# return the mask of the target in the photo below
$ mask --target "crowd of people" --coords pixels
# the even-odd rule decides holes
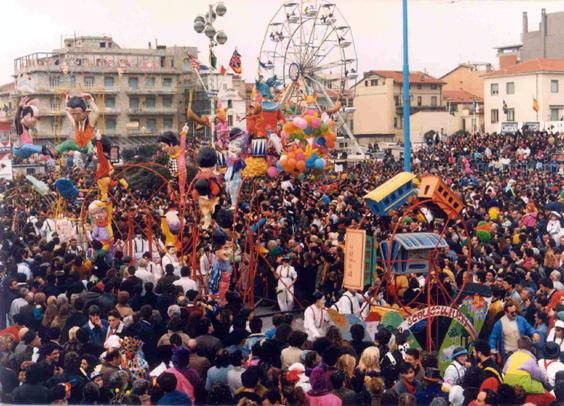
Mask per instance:
[[[564,401],[564,289],[561,279],[564,261],[564,233],[561,229],[564,204],[563,165],[559,157],[564,141],[559,135],[537,132],[521,134],[462,134],[432,141],[413,154],[413,173],[439,175],[465,203],[461,218],[449,225],[444,235],[449,247],[437,258],[438,275],[454,297],[466,281],[489,286],[493,299],[479,339],[455,349],[445,372],[439,369],[437,348],[430,352],[408,347],[406,333],[382,325],[370,338],[363,324],[352,325],[347,340],[331,321],[327,309],[332,308],[343,314],[367,315],[371,304],[393,305],[396,299],[416,305],[427,303],[419,292],[428,281],[416,275],[386,278],[380,265],[372,283],[361,292],[343,290],[344,238],[348,227],[362,227],[378,241],[386,238],[401,217],[402,210],[382,218],[369,211],[363,196],[402,170],[402,161],[387,153],[382,160],[345,165],[341,173],[328,172],[322,179],[302,179],[287,175],[274,178],[257,178],[243,184],[236,210],[230,218],[234,268],[230,286],[223,301],[209,300],[204,291],[214,253],[212,232],[203,232],[194,251],[168,249],[161,240],[158,218],[170,204],[167,191],[112,189],[115,242],[110,255],[101,255],[83,235],[79,219],[70,238],[57,235],[54,205],[27,186],[25,179],[0,180],[0,193],[7,197],[0,205],[2,247],[0,252],[1,302],[7,318],[0,320],[0,380],[3,402],[22,404],[122,404],[355,405],[490,405],[557,404]],[[92,169],[70,164],[37,177],[50,185],[63,173],[84,191],[93,186]],[[270,325],[257,309],[249,307],[244,293],[252,285],[252,294],[277,310]],[[399,231],[441,230],[417,216],[401,223]],[[475,228],[482,221],[489,223],[491,239],[479,239]],[[223,191],[219,197],[218,212],[225,214],[232,203]],[[147,211],[155,215],[153,234],[149,237],[145,231]],[[79,218],[81,204],[66,206],[67,216]],[[252,257],[247,241],[254,226],[254,248],[261,255]],[[256,257],[256,278],[243,278]],[[186,225],[197,227],[190,217],[194,211],[186,211]],[[137,210],[132,236],[129,212]],[[223,225],[216,217],[212,229]]]

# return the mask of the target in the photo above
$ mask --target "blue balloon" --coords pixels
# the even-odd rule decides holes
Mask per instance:
[[[304,131],[304,133],[307,135],[309,135],[313,132],[312,131],[311,127],[307,127]]]
[[[317,137],[316,140],[315,140],[318,145],[325,146],[326,144],[325,138],[321,137]]]
[[[281,165],[279,161],[277,161],[276,164],[276,168],[277,168],[279,172],[284,172],[284,170]]]
[[[323,169],[325,165],[325,161],[321,158],[320,158],[316,160],[314,166],[315,164],[315,168],[319,170]]]

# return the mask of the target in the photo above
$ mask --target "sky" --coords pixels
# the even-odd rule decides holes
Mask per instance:
[[[207,12],[207,0],[26,0],[2,0],[3,21],[0,25],[0,37],[4,39],[0,48],[0,84],[9,82],[13,73],[13,59],[35,52],[49,52],[60,46],[62,36],[97,34],[109,34],[122,47],[145,48],[149,42],[165,45],[191,45],[205,51],[208,43],[206,37],[193,31],[194,16]],[[564,1],[450,0],[409,0],[409,54],[411,70],[425,70],[430,74],[438,77],[464,62],[487,62],[496,63],[495,46],[519,43],[522,25],[522,12],[527,10],[529,18],[529,30],[537,30],[542,7],[549,12],[564,11]],[[402,70],[402,9],[400,0],[333,0],[351,27],[354,35],[360,72],[376,69]],[[282,5],[281,0],[223,0],[228,12],[214,23],[215,29],[223,29],[228,35],[228,42],[216,51],[220,64],[227,64],[235,46],[242,55],[243,75],[247,81],[253,80],[257,71],[257,59],[268,23]],[[204,62],[208,57],[201,54],[200,59]]]

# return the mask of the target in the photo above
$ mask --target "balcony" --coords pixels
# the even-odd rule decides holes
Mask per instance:
[[[130,108],[128,112],[129,115],[173,115],[177,113],[176,107],[160,107],[150,108],[146,107],[134,108]]]
[[[432,106],[424,105],[420,106],[412,105],[410,107],[410,113],[413,114],[421,111],[434,112],[439,112],[443,111],[446,112],[448,107],[444,106]],[[396,114],[403,114],[403,104],[401,103],[398,105],[396,105]]]
[[[177,91],[175,87],[165,87],[161,86],[147,87],[142,87],[140,86],[135,88],[127,88],[125,93],[132,94],[143,95],[147,94],[149,95],[170,94],[176,94]]]

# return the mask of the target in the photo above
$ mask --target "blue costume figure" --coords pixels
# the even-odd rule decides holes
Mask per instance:
[[[212,254],[208,286],[210,298],[217,299],[220,304],[225,303],[225,295],[230,285],[232,267],[230,260],[230,254],[229,250],[233,248],[231,245],[227,243],[227,236],[223,230],[217,229],[212,233],[212,237],[214,249],[214,254]]]
[[[248,134],[244,131],[238,128],[233,128],[230,132],[230,140],[228,148],[226,161],[227,165],[227,170],[225,174],[226,189],[231,201],[231,208],[235,209],[237,202],[237,197],[241,182],[241,172],[246,166],[244,159],[246,156],[248,145]]]

